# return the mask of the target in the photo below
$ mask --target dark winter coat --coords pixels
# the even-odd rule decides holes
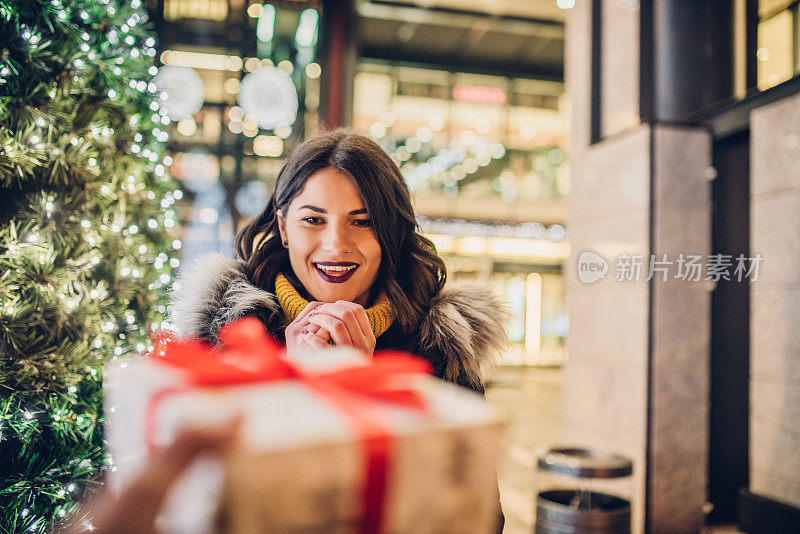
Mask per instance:
[[[484,385],[482,371],[501,354],[507,343],[505,328],[507,313],[502,303],[484,286],[472,283],[453,283],[432,299],[429,311],[412,332],[404,332],[397,322],[376,339],[376,350],[387,349],[403,350],[428,359],[436,376],[482,393]],[[246,276],[243,262],[215,254],[203,257],[192,265],[179,279],[180,289],[174,290],[171,311],[171,320],[181,335],[200,337],[214,343],[220,327],[242,316],[256,316],[268,325],[276,323],[268,318],[284,314],[273,291],[260,288],[252,284]],[[283,330],[269,332],[277,339],[284,340]]]

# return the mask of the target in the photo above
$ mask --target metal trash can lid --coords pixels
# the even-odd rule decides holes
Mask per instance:
[[[632,460],[617,454],[608,454],[597,450],[582,448],[553,448],[538,457],[538,470],[557,473],[574,478],[614,478],[630,476],[632,472]]]

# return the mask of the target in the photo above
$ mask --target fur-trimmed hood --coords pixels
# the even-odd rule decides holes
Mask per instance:
[[[420,323],[415,344],[418,353],[423,356],[434,353],[444,360],[442,378],[475,389],[482,389],[484,368],[496,362],[508,343],[505,327],[508,316],[506,308],[485,285],[469,282],[451,283],[432,300],[430,310]],[[170,312],[171,321],[179,335],[198,337],[214,342],[220,328],[227,323],[247,315],[265,317],[281,311],[275,294],[257,287],[250,282],[245,274],[243,262],[216,254],[208,254],[199,258],[183,270],[173,291]]]

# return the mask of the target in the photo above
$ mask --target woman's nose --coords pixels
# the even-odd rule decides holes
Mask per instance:
[[[351,251],[351,243],[349,233],[346,226],[338,224],[329,224],[325,231],[323,243],[323,247],[328,251],[334,253],[343,253]]]

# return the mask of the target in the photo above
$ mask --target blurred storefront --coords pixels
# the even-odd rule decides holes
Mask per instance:
[[[354,68],[352,126],[376,139],[397,163],[411,190],[421,229],[433,240],[448,266],[450,280],[475,279],[488,280],[497,294],[504,297],[512,316],[508,332],[514,347],[503,357],[506,365],[560,365],[566,357],[565,340],[569,328],[562,265],[570,253],[565,204],[569,194],[569,168],[565,151],[568,121],[563,79],[563,11],[553,1],[511,2],[438,1],[412,4],[392,0],[355,3],[359,21],[359,58]]]
[[[265,205],[284,157],[295,145],[317,131],[321,68],[316,56],[321,4],[313,1],[264,3],[239,0],[152,0],[147,4],[159,36],[160,68],[155,80],[162,104],[167,108],[171,122],[164,128],[169,135],[170,174],[181,182],[186,195],[178,215],[185,224],[183,257],[188,260],[200,253],[215,251],[232,256],[234,231],[242,221],[257,214]]]
[[[508,332],[515,348],[506,355],[506,364],[560,364],[564,357],[564,339],[568,330],[561,265],[570,252],[564,223],[565,201],[569,186],[564,151],[565,134],[562,107],[563,85],[557,82],[462,73],[393,65],[363,59],[357,66],[352,126],[376,139],[399,166],[413,194],[421,228],[432,239],[447,262],[451,279],[476,278],[489,280],[497,293],[504,296],[513,316]]]

